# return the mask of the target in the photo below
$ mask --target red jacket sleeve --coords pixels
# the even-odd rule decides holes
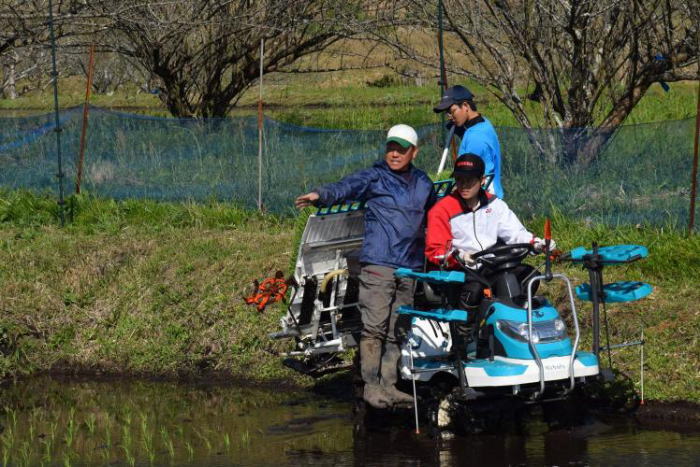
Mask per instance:
[[[448,199],[443,199],[434,206],[428,213],[425,256],[429,262],[438,265],[443,261],[434,257],[437,256],[445,255],[451,246],[453,236],[451,231],[450,218],[450,214],[445,202]],[[448,262],[448,266],[456,266],[456,259],[449,257]]]

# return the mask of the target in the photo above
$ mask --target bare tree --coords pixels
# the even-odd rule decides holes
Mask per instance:
[[[0,83],[3,95],[7,98],[14,98],[22,92],[17,89],[18,82],[27,78],[32,78],[30,85],[23,85],[22,89],[35,87],[42,81],[39,77],[48,74],[49,46],[49,0],[0,0],[0,63],[4,75]],[[56,39],[61,39],[88,33],[82,13],[85,9],[85,2],[80,0],[54,0],[52,4]]]
[[[264,73],[279,70],[305,55],[321,50],[344,35],[344,26],[336,19],[353,11],[353,2],[337,2],[329,0],[197,0],[186,2],[172,0],[135,2],[128,0],[105,0],[101,2],[91,2],[90,9],[104,18],[111,30],[101,45],[120,44],[115,50],[135,60],[154,77],[160,97],[173,115],[208,117],[226,115],[242,94],[258,77],[261,39],[265,45],[263,68]]]
[[[585,163],[592,161],[617,127],[621,125],[652,84],[661,81],[668,82],[698,78],[690,66],[698,61],[698,30],[700,19],[697,13],[697,0],[444,0],[445,26],[450,53],[449,71],[471,78],[485,85],[509,109],[524,128],[531,130],[540,122],[549,127],[561,129],[560,134],[530,131],[530,139],[541,153],[553,159]],[[392,45],[404,55],[424,63],[436,65],[435,45],[429,53],[419,50],[404,39],[408,30],[415,27],[425,30],[436,30],[437,1],[407,0],[391,12],[395,28],[364,32]],[[540,102],[542,111],[539,116],[528,113],[524,104],[527,98]],[[526,96],[522,91],[529,88],[533,92]]]
[[[18,69],[21,65],[21,57],[37,40],[41,35],[40,28],[37,23],[41,21],[35,4],[23,4],[17,1],[5,0],[0,0],[0,63],[2,67],[3,77],[0,83],[0,89],[4,98],[13,99],[17,97],[16,83],[25,76],[24,70]]]
[[[118,53],[110,52],[95,52],[95,63],[93,68],[92,87],[92,92],[99,94],[111,94],[119,90],[128,83],[142,85],[145,81],[144,73],[139,64]],[[79,48],[79,54],[72,54],[70,68],[76,70],[87,78],[89,62],[89,48],[87,52],[83,48]]]
[[[50,51],[46,48],[35,44],[35,45],[14,48],[4,53],[0,58],[0,63],[2,66],[3,76],[0,82],[0,88],[3,98],[8,99],[14,99],[32,90],[42,88],[48,81],[48,71],[50,68]]]

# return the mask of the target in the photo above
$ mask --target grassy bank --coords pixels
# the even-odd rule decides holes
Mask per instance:
[[[205,371],[222,371],[228,374],[266,378],[288,377],[268,352],[278,350],[264,336],[275,327],[279,312],[273,309],[261,314],[244,305],[240,295],[246,293],[252,280],[288,268],[291,222],[247,213],[227,204],[198,205],[84,200],[76,204],[74,222],[62,230],[58,225],[53,202],[29,195],[14,195],[1,199],[0,205],[0,270],[1,346],[4,356],[0,361],[4,375],[17,375],[55,368],[103,370],[109,372],[172,376],[200,374]]]
[[[287,270],[291,259],[294,219],[282,219],[249,213],[227,204],[172,204],[141,201],[117,202],[82,198],[74,205],[74,222],[60,229],[53,199],[15,192],[0,194],[0,352],[0,370],[6,377],[59,368],[170,376],[198,376],[211,371],[261,380],[304,380],[282,367],[276,352],[288,349],[288,343],[268,341],[266,334],[276,330],[282,307],[273,307],[260,314],[240,300],[254,278],[270,277],[277,269]],[[700,300],[700,237],[659,229],[624,227],[613,229],[585,225],[558,215],[554,220],[554,234],[561,248],[567,249],[596,240],[604,244],[639,243],[649,246],[651,258],[634,265],[606,269],[606,280],[645,280],[656,287],[650,298],[629,305],[610,306],[609,318],[612,342],[636,339],[643,322],[645,329],[647,362],[645,396],[650,399],[686,399],[700,401],[698,370],[700,366],[700,315],[696,305]],[[612,361],[635,381],[640,380],[637,348],[614,352]],[[579,284],[587,279],[583,270],[560,265]],[[584,332],[590,331],[590,308],[582,304]],[[530,220],[530,228],[541,233],[542,219]],[[561,288],[552,291],[561,298]]]

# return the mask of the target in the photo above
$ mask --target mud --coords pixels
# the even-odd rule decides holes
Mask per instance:
[[[688,401],[662,401],[650,400],[639,406],[634,415],[637,422],[644,426],[660,429],[667,429],[695,431],[700,431],[700,404]]]

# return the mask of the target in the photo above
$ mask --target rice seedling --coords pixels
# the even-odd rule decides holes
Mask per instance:
[[[104,439],[105,445],[108,450],[111,449],[112,445],[112,428],[113,427],[109,426],[105,428],[105,434]]]
[[[68,421],[64,437],[64,441],[67,449],[71,448],[74,440],[75,432],[74,409],[75,408],[71,407]]]
[[[128,464],[133,466],[135,463],[135,459],[131,451],[130,446],[131,445],[123,444],[121,448],[124,452],[124,457],[126,461]]]
[[[29,466],[30,464],[30,456],[31,452],[30,443],[29,441],[24,441],[20,449],[20,457],[24,465]]]
[[[0,438],[2,445],[2,458],[3,460],[2,465],[9,465],[10,460],[17,457],[14,453],[15,444],[18,440],[14,439],[17,435],[15,430],[8,425],[3,432]]]
[[[7,408],[8,412],[8,413],[11,420],[13,429],[16,429],[17,427],[17,411],[12,409]]]
[[[249,431],[246,429],[241,432],[240,437],[240,441],[243,446],[248,446],[250,443],[250,435]]]
[[[126,424],[122,426],[122,430],[121,447],[124,452],[127,459],[131,457],[132,451],[131,452],[132,446],[132,440],[130,426]]]
[[[160,429],[161,437],[171,459],[174,459],[175,455],[175,451],[173,441],[169,435],[166,427],[162,426]]]
[[[58,424],[58,423],[54,421],[55,422],[50,423],[49,426],[49,433],[51,442],[55,442]]]
[[[151,431],[148,426],[148,420],[146,414],[141,414],[141,426],[142,443],[145,451],[151,463],[155,460],[155,453],[153,439],[153,435]]]
[[[196,428],[195,427],[194,431],[197,436],[202,440],[207,448],[207,449],[211,454],[212,449],[212,445],[211,442],[208,437],[204,436],[201,432],[201,431]]]
[[[96,417],[94,413],[90,413],[87,418],[86,417],[85,423],[88,429],[88,431],[92,436],[95,432],[96,426]]]
[[[43,454],[42,461],[49,463],[51,462],[52,458],[52,453],[53,443],[52,439],[48,438],[49,439],[42,439],[41,441],[44,445],[44,450]]]

